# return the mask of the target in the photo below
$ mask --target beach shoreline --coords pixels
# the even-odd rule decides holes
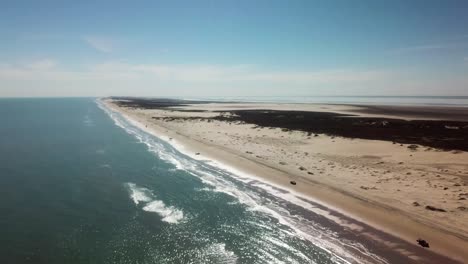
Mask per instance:
[[[360,191],[364,193],[375,187],[361,185],[359,190],[349,190],[344,186],[304,175],[304,171],[318,174],[310,169],[297,169],[297,164],[290,164],[295,167],[294,171],[289,165],[278,166],[270,160],[266,161],[260,155],[254,156],[253,151],[236,149],[221,144],[211,132],[212,139],[195,135],[193,131],[211,131],[224,132],[234,130],[230,128],[223,129],[223,126],[234,126],[243,131],[247,129],[247,134],[252,134],[257,128],[244,124],[223,124],[219,121],[194,121],[192,128],[188,130],[185,124],[154,118],[157,114],[162,118],[179,114],[186,117],[188,113],[194,114],[205,106],[200,104],[188,107],[181,112],[174,111],[141,109],[126,107],[120,107],[108,100],[101,101],[109,108],[123,115],[126,119],[148,132],[176,146],[184,152],[195,158],[217,161],[219,166],[223,164],[231,170],[258,178],[272,184],[291,191],[298,195],[318,202],[378,229],[403,239],[408,242],[414,244],[416,239],[420,237],[428,240],[431,244],[431,252],[435,252],[463,262],[468,260],[468,255],[465,251],[468,245],[467,240],[466,225],[458,223],[453,227],[443,224],[453,219],[435,223],[431,221],[431,217],[438,217],[434,213],[428,217],[422,214],[410,214],[406,208],[398,208],[389,206],[378,199],[364,195],[359,195]],[[394,143],[369,140],[353,140],[320,135],[319,139],[312,139],[319,150],[322,145],[332,144],[345,146],[359,145],[371,147],[377,144],[383,148],[398,152]],[[263,129],[261,133],[270,135],[266,132],[274,133],[296,139],[305,136],[303,132],[289,131],[281,131],[281,129]],[[339,162],[328,153],[320,153],[315,156],[320,158],[320,162],[331,163],[328,167],[337,166]],[[386,162],[393,162],[392,158],[385,157],[382,161],[369,156],[373,163]],[[463,160],[467,153],[459,153],[454,156],[457,160]],[[428,152],[423,155],[434,157],[442,153]],[[295,181],[297,185],[290,185],[290,181]],[[463,191],[467,188],[462,184]],[[338,147],[335,151],[342,151]],[[295,160],[292,156],[289,160]],[[197,125],[201,126],[195,129]]]

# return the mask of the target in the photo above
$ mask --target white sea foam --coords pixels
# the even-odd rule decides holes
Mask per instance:
[[[136,184],[132,183],[127,183],[130,193],[130,198],[134,201],[135,205],[137,205],[143,202],[148,202],[152,200],[153,199],[153,195],[151,191],[149,189],[142,187],[138,187]]]
[[[277,238],[271,237],[267,237],[265,240],[274,245],[278,247],[286,249],[292,253],[300,258],[304,262],[299,262],[302,263],[306,262],[309,260],[307,256],[306,256],[298,250],[290,246],[286,243]],[[288,263],[292,263],[290,262],[288,261]]]
[[[94,126],[94,122],[93,121],[89,116],[90,115],[86,115],[84,118],[83,123],[84,123],[86,127],[87,126],[91,127],[89,126]]]
[[[182,220],[184,216],[182,211],[172,206],[166,206],[163,201],[158,200],[154,200],[146,204],[143,208],[143,210],[150,212],[154,212],[160,215],[161,216],[163,221],[170,223],[177,223]]]
[[[138,186],[133,183],[126,183],[130,193],[130,198],[134,201],[135,205],[144,204],[143,210],[148,212],[152,212],[156,213],[162,217],[162,221],[175,224],[182,220],[184,216],[182,211],[172,206],[166,206],[163,201],[155,199],[156,195],[152,191],[147,188]]]
[[[264,190],[268,192],[268,193],[299,206],[305,209],[316,213],[334,222],[343,226],[347,224],[344,220],[336,216],[330,214],[330,211],[325,210],[321,209],[309,202],[308,202],[302,198],[297,197],[297,196],[290,192],[274,188],[270,185],[258,182],[251,185]],[[358,227],[361,228],[363,227]]]
[[[96,154],[105,154],[106,150],[105,152],[105,149],[97,149],[96,152]]]
[[[234,252],[227,250],[225,244],[223,243],[214,243],[209,246],[203,253],[204,255],[213,256],[214,256],[216,263],[223,263],[227,264],[236,263],[238,258],[235,254]]]

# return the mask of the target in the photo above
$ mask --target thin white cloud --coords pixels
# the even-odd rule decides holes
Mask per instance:
[[[99,36],[86,36],[83,38],[85,42],[93,48],[101,52],[107,53],[111,53],[114,49],[115,48],[114,43],[110,38]]]
[[[389,73],[384,71],[347,69],[315,71],[269,71],[253,65],[235,65],[231,66],[221,65],[175,65],[153,64],[132,64],[116,62],[111,62],[92,65],[82,71],[70,71],[55,67],[56,63],[50,60],[29,63],[21,66],[16,66],[9,64],[0,65],[0,80],[36,80],[66,80],[70,81],[87,79],[92,80],[120,80],[143,79],[153,81],[160,81],[176,83],[216,83],[223,84],[235,82],[250,83],[283,83],[308,85],[330,83],[338,84],[353,83],[360,83],[377,80],[388,77]]]
[[[427,51],[444,49],[453,46],[453,43],[452,45],[446,44],[435,44],[431,45],[422,45],[406,47],[401,48],[394,50],[398,53],[414,52],[418,52]]]
[[[41,59],[43,60],[33,61],[25,65],[27,69],[36,70],[40,71],[41,70],[49,70],[54,68],[57,64],[55,60],[49,59]]]
[[[359,70],[348,69],[315,71],[270,71],[262,69],[253,65],[235,65],[231,66],[221,65],[169,65],[147,64],[128,64],[116,62],[110,62],[92,66],[91,71],[95,73],[103,73],[112,74],[116,76],[123,74],[129,74],[143,78],[143,77],[169,81],[198,82],[260,82],[269,83],[273,82],[294,83],[300,83],[304,84],[311,83],[330,83],[361,82],[373,80],[384,77],[386,73],[381,71]]]
[[[429,51],[440,50],[451,49],[459,47],[461,47],[467,44],[466,36],[457,36],[448,41],[437,43],[430,43],[418,45],[403,47],[393,50],[394,52],[399,53],[423,52]]]
[[[183,95],[285,95],[306,94],[339,95],[380,94],[384,95],[395,94],[465,94],[464,90],[468,84],[468,79],[462,76],[453,75],[447,76],[430,76],[412,71],[369,70],[363,69],[347,69],[288,71],[273,71],[254,65],[182,65],[160,64],[136,64],[117,62],[109,62],[91,65],[79,71],[71,70],[61,67],[53,60],[44,60],[29,63],[17,64],[0,63],[0,85],[10,90],[0,90],[0,96],[24,96],[43,95],[66,96],[70,95],[93,96],[116,95],[143,95],[160,96]]]

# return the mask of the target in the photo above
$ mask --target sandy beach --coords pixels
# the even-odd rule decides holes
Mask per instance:
[[[317,201],[342,213],[415,245],[416,239],[423,238],[431,244],[427,251],[447,256],[462,263],[468,262],[468,186],[468,153],[461,142],[467,142],[462,136],[468,124],[468,110],[461,108],[448,109],[444,108],[420,109],[412,107],[369,107],[341,105],[231,103],[209,103],[205,102],[148,106],[124,104],[119,100],[103,99],[104,104],[159,137],[183,147],[184,151],[200,158],[214,160]],[[355,118],[378,118],[374,123],[361,125],[362,129],[351,127],[337,128],[334,122],[318,131],[313,131],[305,125],[303,130],[296,122],[292,122],[288,115],[293,114],[298,118],[309,118],[308,113],[315,113],[311,120],[318,118],[325,120],[359,120]],[[448,133],[446,138],[412,136],[413,126],[426,126],[426,133],[436,135],[443,131]],[[402,121],[407,129],[397,129],[402,133],[396,138],[380,133],[388,124],[398,126]],[[286,116],[287,120],[278,126],[268,121],[272,113]],[[415,258],[411,252],[401,252]],[[446,143],[451,148],[442,148]],[[354,134],[347,134],[350,129]]]

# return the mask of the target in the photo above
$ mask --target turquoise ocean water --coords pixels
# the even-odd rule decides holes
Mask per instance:
[[[0,99],[0,111],[2,118],[0,129],[0,263],[278,263],[347,263],[356,261],[356,253],[367,256],[373,263],[386,262],[370,249],[356,242],[339,237],[326,208],[245,175],[239,175],[208,161],[194,159],[180,152],[168,143],[148,134],[129,123],[118,114],[104,108],[95,98],[75,99]]]

